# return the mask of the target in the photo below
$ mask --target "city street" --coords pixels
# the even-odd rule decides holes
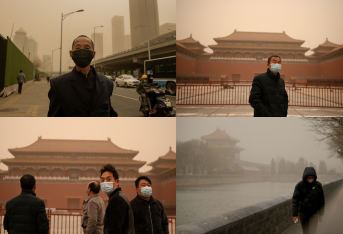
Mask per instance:
[[[26,116],[37,117],[43,117],[47,116],[49,105],[48,92],[50,88],[50,84],[46,82],[46,79],[41,81],[32,83],[30,82],[24,84],[22,94],[18,94],[17,92],[12,93],[9,97],[4,98],[0,98],[0,117],[22,117]],[[143,117],[143,114],[139,110],[140,103],[138,100],[138,95],[135,88],[131,88],[117,87],[114,84],[114,89],[111,98],[111,102],[114,110],[118,113],[119,117]],[[176,100],[175,96],[171,96],[167,95],[174,107],[173,113],[176,113]]]

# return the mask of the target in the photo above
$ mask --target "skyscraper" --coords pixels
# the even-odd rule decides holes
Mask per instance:
[[[38,44],[31,35],[28,40],[28,49],[27,49],[29,54],[29,58],[32,62],[37,56],[38,50]]]
[[[141,46],[140,45],[142,42],[147,41],[147,23],[148,21],[149,34],[149,38],[151,38],[159,35],[159,20],[158,7],[157,0],[129,0],[130,14],[131,41],[132,48],[133,47]]]
[[[129,34],[127,35],[125,35],[125,50],[131,49],[132,48],[131,43],[131,35]]]
[[[14,43],[21,52],[23,52],[24,55],[28,57],[28,46],[27,48],[28,41],[28,37],[26,35],[27,33],[21,28],[15,32],[15,33],[13,41]]]
[[[51,55],[43,55],[43,59],[42,70],[47,73],[50,73],[51,71]]]
[[[95,46],[94,51],[96,52],[95,59],[99,59],[103,57],[103,33],[95,33],[95,40],[94,37],[94,33],[92,33],[91,36],[91,38],[94,43],[94,48]]]
[[[124,16],[113,16],[112,19],[112,53],[116,53],[125,50],[125,45],[124,26]]]
[[[164,24],[159,26],[160,34],[161,35],[169,32],[172,31],[176,30],[176,24],[174,23],[166,23]]]

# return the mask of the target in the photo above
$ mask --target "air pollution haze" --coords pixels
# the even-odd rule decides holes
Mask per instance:
[[[261,1],[247,0],[240,1],[234,0],[177,0],[177,40],[188,38],[191,33],[193,38],[205,46],[217,44],[212,38],[224,37],[234,32],[233,30],[251,32],[268,32],[281,33],[284,31],[290,37],[296,39],[304,40],[303,47],[314,48],[328,40],[336,44],[343,44],[343,31],[338,29],[343,21],[343,14],[340,13],[343,8],[343,1],[337,0],[330,0],[326,1],[316,0],[307,0],[299,1],[295,0],[285,1],[279,1],[259,0]],[[310,55],[313,53],[310,49],[304,55]],[[205,51],[212,53],[212,49],[206,48]]]
[[[28,120],[25,118],[2,118],[0,125],[1,133],[0,140],[1,144],[0,149],[0,159],[14,158],[8,150],[10,148],[19,148],[28,146],[37,141],[39,135],[42,139],[81,140],[106,140],[110,137],[113,144],[125,149],[139,151],[138,155],[133,159],[148,162],[144,166],[140,168],[140,172],[144,172],[152,169],[147,164],[158,159],[158,157],[165,155],[169,150],[169,146],[175,153],[176,143],[176,123],[175,119],[170,119],[158,118],[141,120],[137,118],[121,118],[114,120],[102,118],[71,118],[61,119],[35,118]],[[7,166],[1,163],[0,169],[7,170]],[[163,126],[163,131],[157,130],[159,126]]]
[[[69,55],[69,50],[71,50],[72,41],[79,35],[85,35],[91,38],[95,26],[104,26],[101,28],[96,28],[96,33],[103,33],[103,57],[112,54],[112,31],[111,20],[114,15],[124,16],[124,27],[125,35],[130,33],[129,0],[103,0],[99,1],[83,0],[75,0],[71,1],[65,0],[54,1],[50,0],[25,1],[21,0],[12,0],[10,1],[2,0],[0,6],[0,34],[6,37],[11,37],[12,25],[14,24],[12,36],[12,41],[16,31],[22,27],[26,32],[28,37],[32,36],[38,43],[38,56],[42,59],[43,55],[51,55],[52,51],[60,47],[61,33],[61,13],[65,14],[83,9],[85,11],[72,14],[65,18],[63,22],[62,66],[62,70],[74,64]],[[175,11],[176,5],[175,0],[158,0],[159,20],[160,25],[167,23],[176,23]],[[54,52],[54,72],[59,70],[60,51]]]

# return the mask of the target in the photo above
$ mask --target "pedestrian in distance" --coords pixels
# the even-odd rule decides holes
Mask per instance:
[[[316,234],[318,222],[319,220],[321,223],[324,213],[325,203],[325,199],[323,189],[321,183],[317,181],[317,175],[315,169],[312,167],[306,167],[303,174],[302,180],[296,185],[293,196],[292,200],[293,222],[297,222],[298,219],[300,219],[301,227],[302,225],[303,234]]]
[[[17,76],[18,86],[18,93],[21,94],[23,83],[24,81],[26,84],[26,79],[25,75],[22,71],[21,69],[20,72]]]
[[[277,55],[273,55],[268,58],[267,68],[267,72],[255,76],[253,80],[249,98],[249,104],[253,107],[254,111],[254,117],[287,117],[288,107],[288,95],[285,88],[285,84],[284,80],[280,77],[281,63],[281,58]]]
[[[119,176],[113,165],[107,164],[100,170],[101,180],[101,189],[109,198],[107,207],[105,212],[104,223],[104,234],[135,234],[134,225],[133,214],[130,202],[129,201],[119,186]]]
[[[51,82],[50,81],[50,77],[48,75],[47,77],[47,83]]]
[[[47,218],[44,201],[36,197],[36,183],[35,179],[32,175],[26,174],[21,177],[20,182],[20,186],[22,190],[20,195],[10,200],[6,204],[6,213],[4,219],[4,229],[10,234],[30,233],[49,234],[49,219]]]
[[[168,219],[163,207],[163,204],[152,196],[152,184],[150,179],[145,176],[141,176],[136,179],[135,183],[137,195],[134,199],[130,202],[133,210],[134,218],[135,234],[147,234],[145,233],[154,234],[169,234],[168,223],[169,225]]]
[[[96,53],[94,50],[94,45],[91,39],[84,35],[79,35],[72,43],[72,50],[69,51],[70,56],[75,63],[74,69],[70,72],[59,77],[55,78],[50,81],[50,89],[48,95],[50,102],[49,106],[48,117],[116,117],[118,116],[111,105],[111,97],[113,90],[113,82],[104,75],[96,71],[94,67],[90,65],[93,58]]]
[[[105,208],[104,203],[102,199],[99,195],[100,187],[100,183],[95,181],[91,181],[87,186],[86,193],[89,198],[85,200],[84,201],[82,207],[83,216],[82,218],[81,225],[83,228],[83,233],[86,234],[103,234],[103,227],[104,229],[103,221],[105,212]]]

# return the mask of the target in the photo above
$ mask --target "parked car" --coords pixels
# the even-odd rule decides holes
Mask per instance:
[[[128,87],[136,87],[138,85],[139,81],[137,79],[130,75],[119,75],[121,76],[117,77],[115,83],[116,81],[116,86],[119,87],[119,86],[123,86],[127,88]]]
[[[105,75],[106,77],[113,81],[115,81],[115,77],[107,75]]]

